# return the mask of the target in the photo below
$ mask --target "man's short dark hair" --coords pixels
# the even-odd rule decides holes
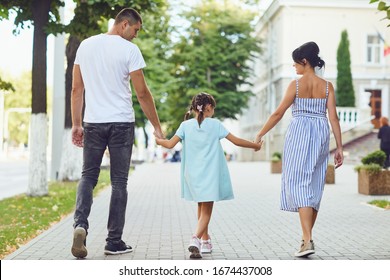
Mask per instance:
[[[131,8],[125,8],[118,13],[115,19],[115,24],[118,24],[124,20],[126,20],[131,24],[129,25],[133,25],[139,22],[142,24],[142,19],[140,14],[135,10]]]

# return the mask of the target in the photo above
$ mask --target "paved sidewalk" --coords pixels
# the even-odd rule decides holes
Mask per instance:
[[[164,259],[183,260],[189,258],[187,247],[189,239],[196,226],[196,203],[181,200],[179,177],[180,164],[172,163],[139,165],[129,179],[127,216],[123,239],[134,248],[132,253],[115,256],[104,256],[103,250],[105,243],[110,188],[101,193],[94,201],[90,219],[90,228],[87,241],[88,253],[87,259],[94,260],[112,259],[129,260],[151,260]],[[210,227],[210,231],[214,247],[212,254],[204,254],[204,259],[209,260],[226,259],[230,260],[243,259],[266,260],[295,260],[293,255],[299,246],[301,237],[298,214],[278,210],[281,174],[270,174],[269,162],[230,162],[229,164],[235,195],[235,200],[216,202]],[[365,204],[369,200],[383,198],[390,199],[390,196],[377,197],[357,194],[357,176],[352,165],[345,165],[336,171],[336,185],[325,185],[325,192],[314,232],[314,240],[316,244],[316,254],[308,258],[318,260],[372,260],[381,259],[390,260],[390,212]],[[72,214],[4,259],[37,260],[41,259],[66,260],[76,259],[70,253],[72,239]]]

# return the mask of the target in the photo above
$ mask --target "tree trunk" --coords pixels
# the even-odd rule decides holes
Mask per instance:
[[[47,162],[46,158],[47,140],[47,113],[46,109],[47,103],[46,99],[47,91],[46,80],[47,72],[46,74],[47,59],[46,55],[47,49],[47,35],[44,29],[48,22],[51,0],[34,0],[31,4],[34,28],[33,43],[32,81],[32,110],[29,147],[30,151],[29,160],[29,182],[27,195],[34,196],[40,196],[48,194],[47,173]]]
[[[75,58],[77,50],[80,44],[80,40],[76,37],[71,35],[69,38],[66,48],[67,66],[65,80],[65,124],[64,122],[65,130],[63,136],[63,147],[62,151],[60,167],[59,171],[58,180],[63,181],[75,181],[81,179],[82,163],[82,149],[77,147],[72,144],[71,137],[72,120],[71,115],[71,101],[72,79],[72,74],[74,63]]]
[[[65,80],[65,95],[66,93],[65,102],[65,129],[70,128],[72,127],[71,110],[71,96],[73,73],[73,68],[77,50],[80,44],[80,40],[75,36],[71,35],[69,38],[66,48],[67,66]]]
[[[63,135],[63,146],[59,171],[58,181],[76,181],[81,178],[83,150],[80,148],[72,144],[71,137],[71,128],[65,128]]]

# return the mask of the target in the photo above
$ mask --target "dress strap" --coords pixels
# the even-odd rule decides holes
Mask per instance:
[[[328,81],[326,81],[326,99],[328,96],[329,91],[328,88]]]
[[[298,91],[299,87],[298,83],[298,79],[296,79],[296,97],[298,97]]]

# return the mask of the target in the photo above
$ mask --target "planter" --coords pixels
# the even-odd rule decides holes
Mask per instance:
[[[279,161],[271,161],[271,173],[282,173],[282,162],[281,160]]]
[[[328,184],[335,184],[335,169],[334,165],[328,165],[326,173],[326,179],[325,183]]]
[[[371,195],[390,195],[390,170],[382,170],[378,172],[371,172],[363,169],[358,171],[358,191],[360,194]]]

